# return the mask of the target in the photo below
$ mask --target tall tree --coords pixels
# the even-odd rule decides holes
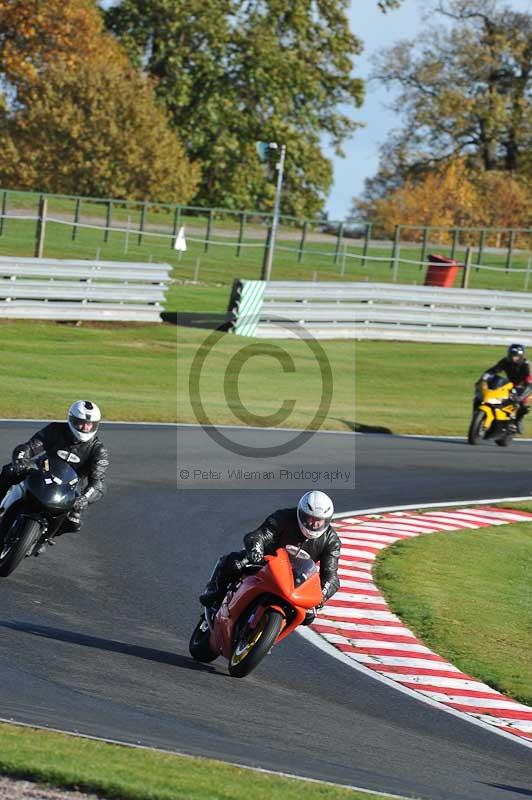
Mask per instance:
[[[70,67],[61,61],[51,65],[31,82],[24,95],[25,103],[0,126],[0,183],[24,189],[93,196],[141,199],[149,198],[185,203],[196,193],[200,169],[189,162],[179,141],[169,126],[167,112],[157,105],[150,81],[128,64],[112,64],[100,59]]]
[[[0,72],[4,81],[18,88],[32,81],[46,66],[59,60],[71,67],[80,62],[85,62],[95,55],[102,55],[104,50],[107,58],[117,59],[119,51],[110,38],[103,36],[101,15],[93,0],[25,0],[0,0]]]
[[[379,174],[367,184],[367,197],[381,196],[407,178],[422,175],[438,164],[447,162],[459,155],[465,157],[470,169],[482,171],[503,170],[530,176],[532,137],[532,14],[513,10],[498,0],[440,0],[429,5],[447,24],[439,27],[429,26],[416,40],[399,42],[376,59],[375,76],[385,87],[400,89],[392,105],[403,122],[384,145]]]
[[[135,60],[158,80],[157,92],[169,110],[190,156],[203,164],[203,181],[197,200],[216,205],[271,208],[273,201],[273,182],[266,180],[256,155],[255,144],[258,140],[287,143],[286,177],[283,204],[284,213],[314,214],[321,208],[332,179],[331,163],[322,153],[320,137],[327,134],[338,152],[344,139],[358,127],[340,108],[342,104],[361,105],[363,92],[362,83],[352,76],[353,57],[361,51],[361,42],[350,32],[346,14],[348,0],[159,0],[124,0],[117,6],[108,10],[106,17],[109,28],[118,35]]]
[[[5,185],[54,192],[171,200],[185,202],[196,192],[200,170],[188,160],[174,130],[170,129],[168,115],[156,100],[151,79],[131,66],[128,56],[112,35],[104,31],[102,15],[92,0],[0,0],[0,73],[8,95],[0,106],[0,181]]]

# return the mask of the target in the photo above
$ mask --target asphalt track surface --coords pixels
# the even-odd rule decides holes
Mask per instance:
[[[0,583],[0,717],[198,755],[429,800],[521,800],[532,795],[532,750],[409,697],[327,656],[298,635],[291,636],[246,680],[231,679],[222,660],[206,666],[196,664],[188,656],[188,638],[200,612],[196,598],[216,555],[240,545],[241,537],[273,508],[295,502],[294,489],[255,489],[229,484],[214,488],[176,490],[176,428],[106,425],[101,434],[112,453],[108,496],[93,508],[82,534],[66,537],[39,559],[27,559],[11,577]],[[532,488],[532,443],[521,442],[504,451],[487,445],[474,449],[459,441],[403,438],[383,435],[339,436],[320,434],[311,439],[305,458],[347,466],[356,440],[357,488],[331,491],[339,511],[404,503],[528,495]],[[179,457],[208,462],[210,441],[199,429],[179,428]],[[30,423],[0,424],[0,449],[7,455],[36,428]],[[242,437],[265,437],[270,444],[277,434],[250,431]]]

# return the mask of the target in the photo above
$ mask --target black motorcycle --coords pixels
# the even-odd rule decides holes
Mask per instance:
[[[43,544],[48,543],[60,530],[78,495],[79,476],[66,460],[55,457],[42,456],[32,464],[23,480],[9,489],[0,509],[0,577],[8,577],[26,556],[37,555]],[[66,459],[69,454],[65,452]]]

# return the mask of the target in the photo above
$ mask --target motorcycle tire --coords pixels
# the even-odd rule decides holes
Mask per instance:
[[[484,439],[486,431],[482,433],[485,416],[484,411],[477,411],[474,415],[471,422],[468,433],[468,441],[470,445],[476,445]]]
[[[512,439],[512,434],[508,433],[506,433],[506,434],[496,440],[496,444],[501,447],[508,447]]]
[[[237,639],[229,663],[229,672],[231,676],[239,678],[247,676],[252,670],[256,668],[274,644],[280,632],[284,618],[280,612],[273,610],[266,610],[256,627]]]
[[[18,535],[13,529],[16,524],[16,520],[7,533],[0,548],[0,577],[7,577],[15,570],[25,556],[37,542],[41,535],[41,527],[37,521],[32,519],[23,521],[21,526],[21,530]]]
[[[192,657],[197,661],[204,663],[208,663],[216,659],[218,654],[213,652],[209,645],[210,631],[207,627],[206,631],[201,628],[206,619],[202,616],[195,628],[192,634],[189,644],[189,651]]]

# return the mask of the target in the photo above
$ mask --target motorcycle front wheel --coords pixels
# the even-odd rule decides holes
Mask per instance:
[[[16,519],[9,529],[0,547],[0,577],[7,577],[13,572],[25,556],[31,549],[39,539],[41,534],[41,526],[36,520],[28,519],[19,524]]]
[[[484,427],[485,413],[482,411],[476,411],[471,422],[468,433],[468,442],[472,445],[476,445],[484,439],[487,431]]]
[[[231,676],[239,678],[247,676],[262,660],[267,654],[275,642],[280,632],[284,618],[280,612],[268,608],[264,613],[256,627],[252,629],[245,627],[235,644],[229,663],[229,672]]]

